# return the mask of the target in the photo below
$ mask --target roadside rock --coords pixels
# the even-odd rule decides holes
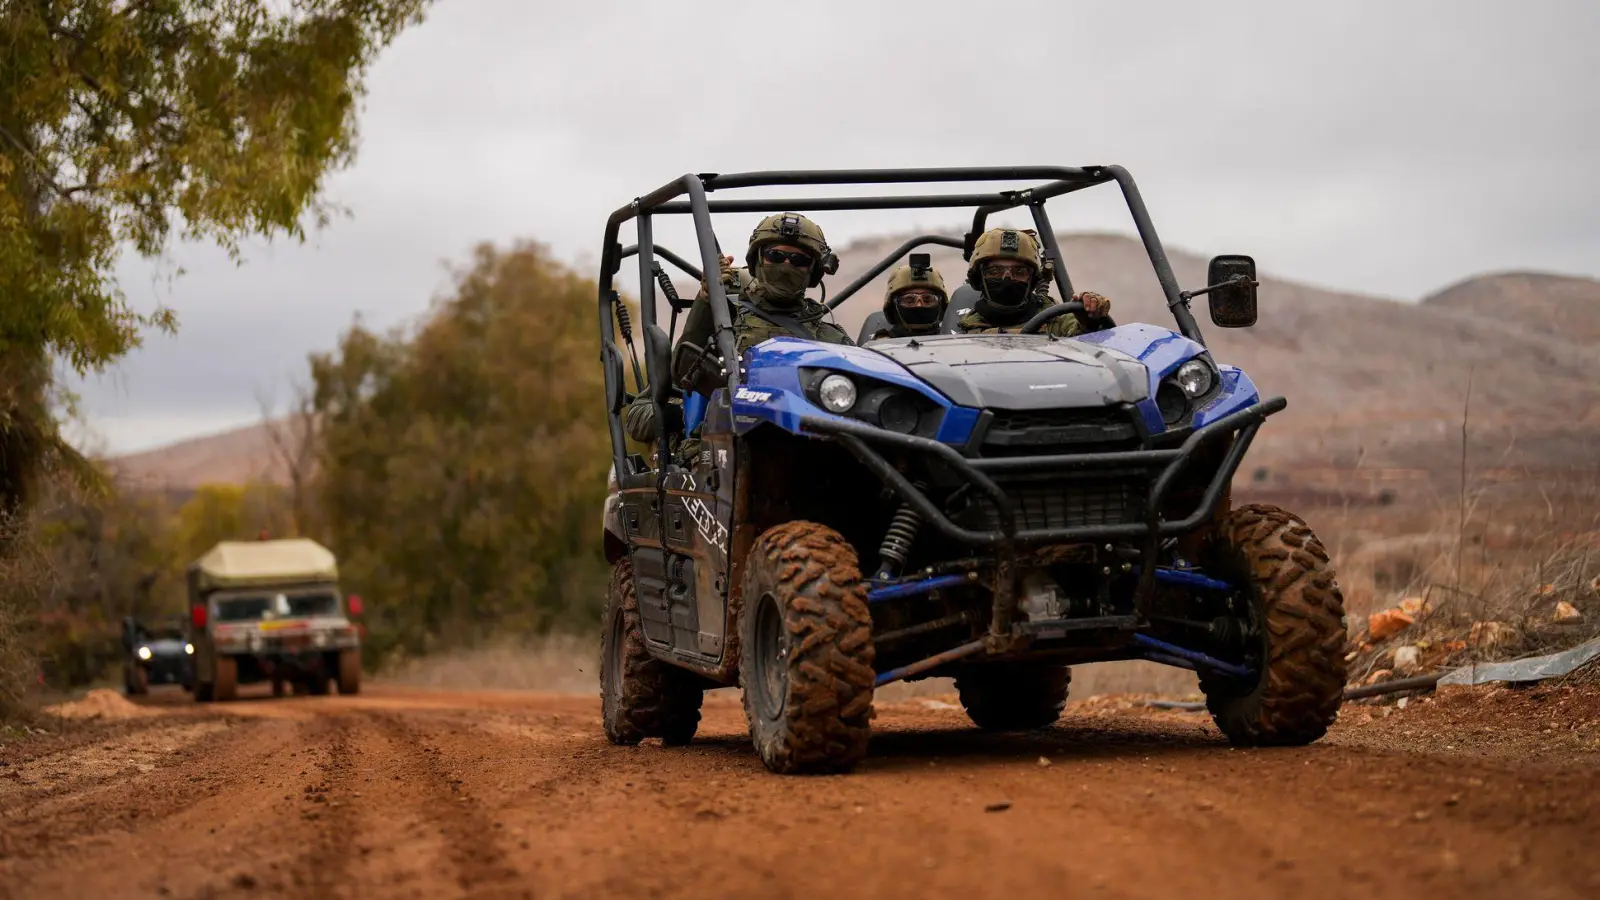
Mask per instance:
[[[1370,641],[1381,641],[1398,633],[1411,626],[1415,621],[1414,617],[1397,608],[1384,610],[1369,616],[1368,625],[1368,637]]]
[[[1557,603],[1552,614],[1552,622],[1564,624],[1581,623],[1584,619],[1583,614],[1572,604],[1564,600]]]

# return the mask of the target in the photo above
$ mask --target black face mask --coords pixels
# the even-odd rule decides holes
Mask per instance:
[[[937,306],[931,307],[915,307],[909,308],[896,304],[895,309],[903,324],[909,328],[925,328],[935,324],[941,319],[941,311]]]
[[[983,279],[985,297],[990,305],[1000,310],[1021,309],[1028,299],[1030,286],[1028,282],[1001,277]]]

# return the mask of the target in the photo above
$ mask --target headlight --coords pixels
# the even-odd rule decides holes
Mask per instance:
[[[150,660],[152,657],[152,653],[148,646],[142,646],[138,649],[137,653],[140,659],[145,660]]]
[[[845,375],[833,374],[824,378],[820,384],[818,394],[823,407],[832,413],[845,413],[855,404],[857,393],[854,383]]]
[[[194,652],[194,648],[192,643],[186,643],[184,646],[184,652],[189,655],[192,655]]]
[[[1203,360],[1195,359],[1187,362],[1178,368],[1174,378],[1188,399],[1192,400],[1205,394],[1212,388],[1213,376],[1210,368]]]

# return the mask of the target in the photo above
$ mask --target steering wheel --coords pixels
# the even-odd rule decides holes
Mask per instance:
[[[1085,313],[1085,305],[1080,302],[1063,302],[1051,306],[1035,314],[1022,326],[1018,333],[1023,334],[1036,334],[1046,324],[1064,315],[1074,313]]]

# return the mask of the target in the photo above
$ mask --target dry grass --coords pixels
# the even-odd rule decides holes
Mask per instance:
[[[475,648],[447,651],[399,662],[385,668],[382,676],[385,681],[412,686],[460,690],[532,690],[565,693],[597,693],[599,689],[598,673],[599,643],[597,637],[577,637],[569,635],[551,635],[522,641],[503,640]]]

